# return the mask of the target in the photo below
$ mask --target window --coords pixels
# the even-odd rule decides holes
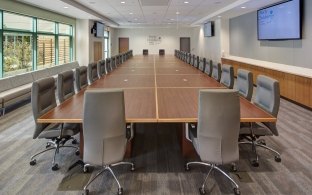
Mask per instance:
[[[32,40],[33,38],[31,34],[11,33],[4,32],[3,35],[3,51],[4,55],[3,64],[3,76],[5,77],[18,74],[21,73],[27,72],[32,70]]]
[[[72,61],[72,36],[73,28],[71,25],[59,23],[54,21],[50,21],[34,17],[17,14],[0,10],[0,78],[14,75],[34,70],[48,68],[52,66],[67,63]]]
[[[6,12],[3,12],[3,29],[14,29],[28,31],[33,31],[33,18],[19,15],[14,14]]]
[[[48,21],[39,19],[37,21],[37,26],[38,32],[42,32],[53,33],[54,35],[55,31],[55,22]]]
[[[59,56],[59,64],[62,64],[70,62],[70,37],[68,36],[59,36],[58,42],[59,48],[58,46]]]
[[[55,36],[47,35],[38,35],[37,42],[37,51],[38,53],[37,58],[38,56],[37,65],[37,69],[41,69],[50,67],[54,65],[55,65]]]
[[[104,31],[104,57],[105,59],[109,57],[108,55],[109,53],[109,31]]]

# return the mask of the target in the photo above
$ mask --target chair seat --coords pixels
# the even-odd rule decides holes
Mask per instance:
[[[264,125],[261,123],[252,123],[252,127],[254,135],[261,136],[273,136],[273,134],[270,129],[269,129]],[[250,123],[241,123],[240,128],[240,135],[250,135],[251,132],[250,127]]]
[[[50,124],[39,134],[38,138],[44,138],[49,139],[54,138],[60,136],[61,132],[61,125],[59,124]]]
[[[79,133],[80,131],[80,124],[74,123],[64,123],[63,128],[63,136],[73,136]]]

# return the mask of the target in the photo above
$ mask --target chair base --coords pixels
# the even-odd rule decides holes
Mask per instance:
[[[277,162],[281,162],[281,157],[280,153],[275,150],[272,148],[267,146],[264,140],[250,140],[246,141],[240,141],[239,144],[248,144],[252,146],[252,150],[255,154],[256,158],[255,159],[251,161],[252,166],[257,167],[259,166],[259,158],[256,147],[260,147],[266,149],[270,151],[275,154],[275,161]]]
[[[76,155],[79,155],[79,148],[75,146],[67,146],[63,145],[70,139],[74,139],[71,137],[70,138],[63,140],[65,139],[61,139],[57,138],[55,140],[51,140],[47,142],[46,149],[41,151],[37,153],[32,156],[31,155],[30,165],[33,166],[36,164],[36,160],[35,157],[41,154],[51,150],[55,150],[52,163],[52,170],[55,171],[59,169],[59,167],[55,160],[60,148],[72,148],[76,149]]]
[[[101,170],[92,178],[89,181],[84,187],[84,191],[85,195],[88,195],[89,193],[89,191],[88,186],[100,175],[105,171],[108,170],[111,174],[117,183],[118,187],[117,195],[122,195],[123,193],[123,189],[120,184],[119,181],[115,175],[112,169],[110,168],[112,167],[120,165],[130,165],[131,167],[131,171],[134,171],[135,169],[135,165],[133,163],[129,162],[117,162],[119,163],[110,164],[112,165],[107,165],[103,166]],[[83,170],[85,173],[89,171],[89,167],[92,167],[92,165],[88,164],[84,164]]]
[[[207,166],[211,168],[210,169],[202,185],[199,189],[200,194],[205,194],[205,185],[206,181],[210,174],[212,170],[216,170],[223,174],[225,177],[229,179],[234,186],[233,190],[236,195],[239,195],[240,193],[239,187],[237,183],[226,173],[218,167],[217,168],[216,164],[212,164],[201,162],[189,162],[185,165],[185,169],[188,171],[189,170],[189,166],[194,164]]]

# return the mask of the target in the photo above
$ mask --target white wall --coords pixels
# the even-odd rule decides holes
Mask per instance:
[[[254,12],[237,17],[230,20],[230,51],[231,55],[248,58],[290,65],[302,67],[311,68],[312,70],[312,57],[311,53],[312,47],[312,1],[310,0],[304,2],[303,27],[303,36],[302,40],[271,41],[257,41],[257,16],[256,12]]]
[[[191,37],[191,49],[198,47],[192,42],[193,28],[178,28],[174,27],[172,28],[125,28],[115,29],[115,35],[112,36],[112,55],[118,54],[119,37],[129,37],[129,49],[132,49],[134,55],[142,54],[142,49],[148,49],[150,54],[158,54],[160,49],[165,49],[165,54],[173,54],[175,49],[179,49],[180,45],[180,37]],[[154,36],[161,37],[162,41],[158,44],[154,45],[150,45],[148,41],[148,36]]]

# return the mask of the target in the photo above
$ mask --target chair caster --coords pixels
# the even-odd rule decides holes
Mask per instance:
[[[238,188],[234,188],[233,190],[235,195],[240,195],[240,190]]]
[[[89,167],[85,167],[84,165],[83,170],[83,172],[86,173],[90,172],[89,171]]]
[[[259,165],[258,161],[254,160],[251,162],[251,163],[253,167],[259,167]]]
[[[87,189],[84,190],[84,195],[88,195],[89,194],[89,190]]]
[[[52,167],[52,170],[55,171],[59,169],[58,164],[54,164]]]
[[[131,169],[132,172],[135,171],[135,165],[133,165],[132,164]]]
[[[266,145],[266,141],[264,139],[260,139],[258,142],[258,144],[265,145]]]
[[[46,144],[46,149],[50,147],[52,145],[49,143]]]
[[[199,193],[202,195],[206,194],[205,189],[202,187],[199,188]]]
[[[78,143],[76,139],[73,139],[72,142],[72,144],[77,144]]]
[[[189,171],[190,169],[188,165],[185,165],[184,169],[185,167],[185,171]]]
[[[118,192],[117,193],[118,195],[122,195],[123,193],[123,188],[118,188]]]
[[[237,172],[237,170],[238,170],[236,165],[234,163],[231,168],[233,172]]]
[[[277,162],[281,162],[281,160],[280,156],[275,156],[275,161]]]
[[[78,149],[75,153],[75,155],[79,156],[80,155],[80,151]]]
[[[36,164],[36,159],[34,159],[30,161],[30,165],[33,166]]]

